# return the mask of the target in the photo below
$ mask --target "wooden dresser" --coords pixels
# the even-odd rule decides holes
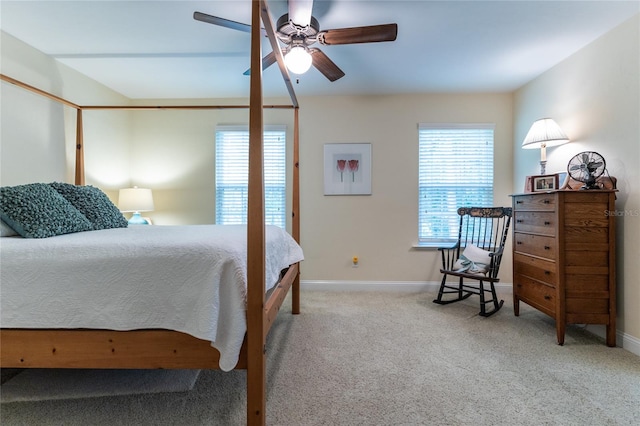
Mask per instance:
[[[513,195],[513,284],[514,314],[519,316],[519,302],[523,301],[555,319],[558,344],[563,345],[566,324],[606,324],[606,345],[616,346],[615,231],[615,190],[558,190],[556,191]]]

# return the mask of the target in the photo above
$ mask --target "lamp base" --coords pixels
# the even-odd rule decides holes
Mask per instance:
[[[134,213],[130,219],[128,220],[128,224],[131,225],[149,225],[149,222],[140,215],[140,212],[134,212]]]
[[[540,161],[540,166],[541,170],[540,174],[543,175],[547,174],[546,173],[546,165],[547,161]]]

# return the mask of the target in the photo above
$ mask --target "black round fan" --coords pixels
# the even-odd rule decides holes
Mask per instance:
[[[569,162],[567,167],[567,171],[570,177],[574,180],[585,183],[580,189],[600,189],[596,182],[597,178],[601,176],[606,171],[606,163],[604,159],[599,153],[591,151],[585,151],[574,156]]]

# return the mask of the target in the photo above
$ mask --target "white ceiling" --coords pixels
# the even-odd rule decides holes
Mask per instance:
[[[393,42],[347,45],[319,46],[347,75],[333,84],[313,68],[302,76],[291,75],[298,96],[311,95],[513,91],[640,11],[640,1],[463,1],[315,0],[313,14],[320,22],[321,30],[397,22],[399,28],[397,40]],[[250,24],[250,0],[216,1],[92,1],[20,1],[0,0],[0,29],[131,99],[248,97],[249,78],[241,74],[249,67],[250,34],[193,20],[193,12],[197,11]],[[265,96],[286,96],[287,92],[278,68],[275,64],[263,73]],[[268,2],[274,20],[287,11],[287,0]],[[266,39],[263,48],[265,54],[271,50]]]

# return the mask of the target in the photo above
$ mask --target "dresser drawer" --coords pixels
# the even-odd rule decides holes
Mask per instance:
[[[556,230],[557,220],[554,212],[515,211],[514,216],[514,230],[517,231],[534,233],[543,235],[554,236],[556,235]]]
[[[520,253],[529,254],[553,260],[556,256],[556,239],[553,237],[519,233],[517,231],[514,235],[514,250]]]
[[[557,283],[556,263],[535,257],[528,256],[516,253],[514,255],[514,274],[523,275],[543,282],[555,287]]]
[[[554,194],[531,194],[529,195],[522,195],[514,196],[513,203],[514,210],[519,211],[556,211],[556,198]]]
[[[543,283],[540,283],[528,277],[518,274],[514,274],[514,293],[517,298],[546,313],[553,316],[555,312],[556,304],[556,289]]]

